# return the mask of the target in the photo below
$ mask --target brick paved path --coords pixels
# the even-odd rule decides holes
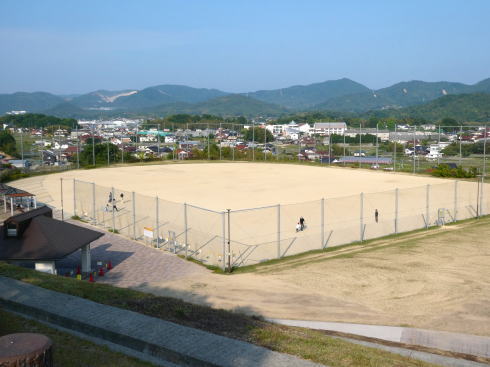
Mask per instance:
[[[134,287],[143,286],[147,283],[159,282],[192,276],[197,277],[209,271],[201,266],[177,257],[164,251],[149,247],[137,242],[128,239],[120,235],[104,232],[105,235],[91,244],[92,268],[97,269],[96,262],[101,261],[105,263],[111,261],[114,268],[103,277],[97,279],[97,281],[107,283],[121,287]],[[56,264],[62,275],[65,271],[74,270],[80,263],[80,250],[60,261]],[[84,224],[78,221],[69,221],[74,224],[84,226],[91,229],[103,232],[101,229]]]
[[[129,311],[96,303],[88,300],[48,290],[12,279],[0,277],[0,306],[12,311],[17,312],[88,335],[108,340],[112,342],[182,366],[190,366],[263,367],[319,367],[320,365],[288,355],[279,353],[244,342],[220,336]]]

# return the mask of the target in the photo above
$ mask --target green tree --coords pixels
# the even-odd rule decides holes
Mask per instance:
[[[453,118],[446,117],[446,118],[441,119],[440,123],[441,127],[442,130],[446,132],[450,131],[454,131],[458,127],[461,125],[458,121]]]
[[[103,143],[101,144],[97,144],[93,147],[95,151],[95,158],[96,164],[107,164],[108,157],[107,150],[109,146],[109,162],[112,163],[121,161],[121,151],[115,144],[109,144]],[[93,151],[91,145],[85,145],[84,149],[80,154],[80,163],[83,165],[93,165]],[[125,161],[129,161],[130,157],[125,152]]]
[[[16,147],[16,141],[13,135],[11,135],[9,131],[5,130],[4,130],[0,132],[0,150],[7,154],[14,156],[15,156],[17,152]]]
[[[271,142],[275,139],[274,138],[271,132],[267,129],[258,127],[253,127],[255,128],[251,128],[243,130],[244,139],[249,142],[254,141],[258,143],[264,143],[266,137],[267,141],[267,142]]]

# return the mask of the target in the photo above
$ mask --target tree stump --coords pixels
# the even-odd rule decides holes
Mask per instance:
[[[0,367],[53,367],[52,352],[52,341],[44,335],[31,333],[16,333],[0,337]]]

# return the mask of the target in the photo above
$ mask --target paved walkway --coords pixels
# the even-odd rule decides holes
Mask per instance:
[[[369,325],[344,323],[328,322],[293,320],[275,319],[270,319],[269,321],[285,325],[302,327],[314,329],[335,331],[395,342],[422,346],[459,353],[472,355],[486,358],[490,358],[490,337],[472,335],[439,331],[400,327]]]
[[[69,221],[71,223],[106,233],[101,238],[91,244],[92,269],[96,269],[96,262],[101,261],[105,263],[112,261],[113,269],[97,281],[106,283],[121,287],[136,287],[158,282],[174,280],[183,277],[195,276],[197,280],[200,275],[209,272],[205,268],[194,263],[185,260],[161,250],[150,247],[116,234],[104,231],[99,228],[88,225],[78,221]],[[58,262],[57,267],[63,272],[67,270],[74,270],[80,263],[80,250]]]
[[[12,279],[0,277],[0,306],[57,325],[116,343],[124,346],[182,366],[207,366],[246,367],[252,366],[289,367],[312,367],[320,365],[288,355],[275,352],[251,344],[205,332],[129,311],[100,304],[80,298],[48,290]]]

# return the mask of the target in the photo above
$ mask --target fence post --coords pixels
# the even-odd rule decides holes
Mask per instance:
[[[187,205],[188,204],[184,203],[184,232],[185,250],[185,257],[187,260],[188,256],[188,231],[187,212]]]
[[[114,234],[116,230],[115,225],[115,215],[116,203],[114,187],[111,188],[112,198],[112,204],[111,202],[112,208],[112,231]]]
[[[156,247],[159,248],[159,203],[158,194],[155,199],[156,199],[156,236]]]
[[[454,187],[454,221],[457,221],[458,209],[457,205],[458,203],[458,182],[456,179]]]
[[[228,246],[227,250],[228,266],[228,271],[230,274],[232,270],[231,255],[231,209],[227,209],[228,221],[228,237],[227,242]]]
[[[321,249],[325,248],[324,247],[325,241],[325,225],[324,206],[324,198],[322,198],[321,201]]]
[[[133,234],[133,239],[136,240],[136,212],[135,193],[133,190],[132,195],[132,210]]]
[[[277,206],[277,258],[280,258],[281,256],[281,249],[280,244],[281,238],[280,234],[281,230],[280,221],[281,223],[281,206],[279,203]]]
[[[65,220],[63,204],[63,177],[60,177],[61,193],[61,220]],[[13,205],[12,206],[13,208]]]
[[[360,198],[360,241],[362,242],[364,238],[364,227],[363,208],[363,201],[364,195],[361,191]]]
[[[484,216],[486,212],[486,211],[483,210],[484,206],[483,206],[485,202],[484,198],[485,196],[485,186],[484,176],[482,176],[481,191],[481,197],[480,195],[481,201],[481,212]]]
[[[92,194],[93,200],[92,204],[93,208],[93,221],[94,225],[97,225],[96,212],[96,206],[95,183],[92,183]]]
[[[430,200],[430,184],[427,184],[426,189],[426,229],[430,228],[429,227],[430,220],[429,215],[429,210],[430,204],[429,206]]]
[[[395,190],[395,224],[394,222],[395,226],[395,234],[398,234],[398,210],[399,194],[399,190],[397,187]]]
[[[223,272],[227,271],[226,270],[226,229],[225,216],[225,212],[222,212],[222,264]]]
[[[73,215],[75,216],[77,215],[76,206],[76,179],[73,179]]]

